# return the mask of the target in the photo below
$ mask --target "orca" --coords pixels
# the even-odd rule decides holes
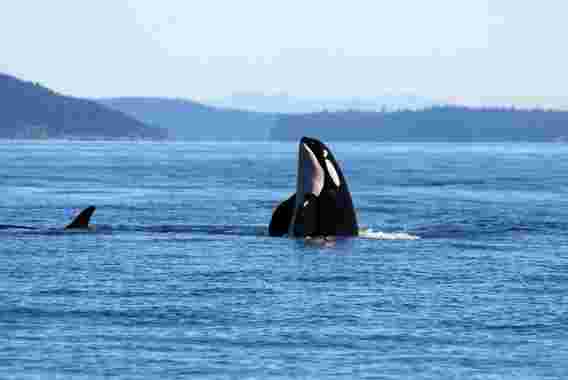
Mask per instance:
[[[306,238],[336,236],[357,236],[359,232],[357,218],[347,183],[340,168],[331,151],[326,145],[314,138],[302,137],[299,144],[297,178],[296,193],[279,205],[275,210],[272,216],[269,227],[269,235],[276,237],[288,236]]]
[[[96,209],[96,206],[90,206],[80,212],[71,223],[66,226],[63,230],[94,230],[95,227],[88,224],[91,218]]]

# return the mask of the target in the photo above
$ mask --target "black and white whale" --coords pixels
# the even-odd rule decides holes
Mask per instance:
[[[96,209],[95,206],[89,206],[78,214],[71,223],[70,223],[63,229],[68,230],[93,230],[96,228],[88,223]]]
[[[293,237],[303,237],[358,236],[359,230],[356,215],[347,183],[338,164],[329,148],[316,139],[303,137],[299,144],[297,180],[296,193],[278,206],[272,216],[269,227],[269,235],[278,237],[286,235]]]

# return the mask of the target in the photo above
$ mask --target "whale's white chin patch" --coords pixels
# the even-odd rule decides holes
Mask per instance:
[[[319,197],[324,185],[325,174],[316,157],[310,148],[306,144],[302,144],[300,148],[298,177],[297,190],[297,195],[302,195],[307,193],[311,193]]]
[[[298,211],[302,206],[306,208],[305,201],[306,203],[305,194],[312,194],[316,196],[320,195],[323,189],[325,177],[325,173],[318,161],[315,155],[312,151],[305,143],[300,144],[298,162],[298,174],[296,192],[296,201],[289,231],[290,236],[294,236],[294,226]]]

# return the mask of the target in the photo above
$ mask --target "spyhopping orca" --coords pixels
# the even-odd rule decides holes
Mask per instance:
[[[80,213],[73,221],[64,228],[66,230],[79,230],[84,229],[90,230],[94,229],[94,226],[89,226],[89,222],[91,217],[96,209],[93,205],[80,212]]]
[[[346,181],[339,166],[330,150],[321,142],[312,138],[302,137],[299,146],[297,180],[296,193],[278,206],[272,216],[269,227],[269,235],[279,237],[287,234],[292,237],[345,236],[357,236],[359,231],[356,215]]]

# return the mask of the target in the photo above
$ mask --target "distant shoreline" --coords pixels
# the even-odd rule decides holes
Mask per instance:
[[[0,98],[9,100],[0,115],[0,140],[42,144],[46,141],[75,142],[124,142],[128,143],[186,141],[237,142],[258,141],[297,141],[303,136],[314,137],[327,142],[335,141],[356,142],[437,142],[470,143],[541,142],[568,143],[568,111],[544,109],[526,109],[499,107],[433,106],[429,108],[370,111],[359,110],[327,111],[308,113],[263,113],[219,108],[181,99],[134,97],[91,100],[61,95],[34,82],[27,82],[0,73]]]
[[[245,144],[262,145],[295,145],[298,141],[290,140],[133,140],[103,139],[91,140],[69,139],[12,139],[0,138],[0,144],[5,145],[11,144],[15,145],[22,144],[34,145],[53,144],[90,144],[94,145],[113,144],[132,144],[165,145],[169,144],[176,145],[189,145],[193,144],[216,145],[241,145]],[[489,146],[514,145],[518,146],[525,145],[549,145],[568,146],[568,141],[458,141],[399,141],[336,140],[330,142],[335,145],[344,145],[351,144],[374,146],[388,145],[397,146],[434,146],[438,145],[479,146]]]

